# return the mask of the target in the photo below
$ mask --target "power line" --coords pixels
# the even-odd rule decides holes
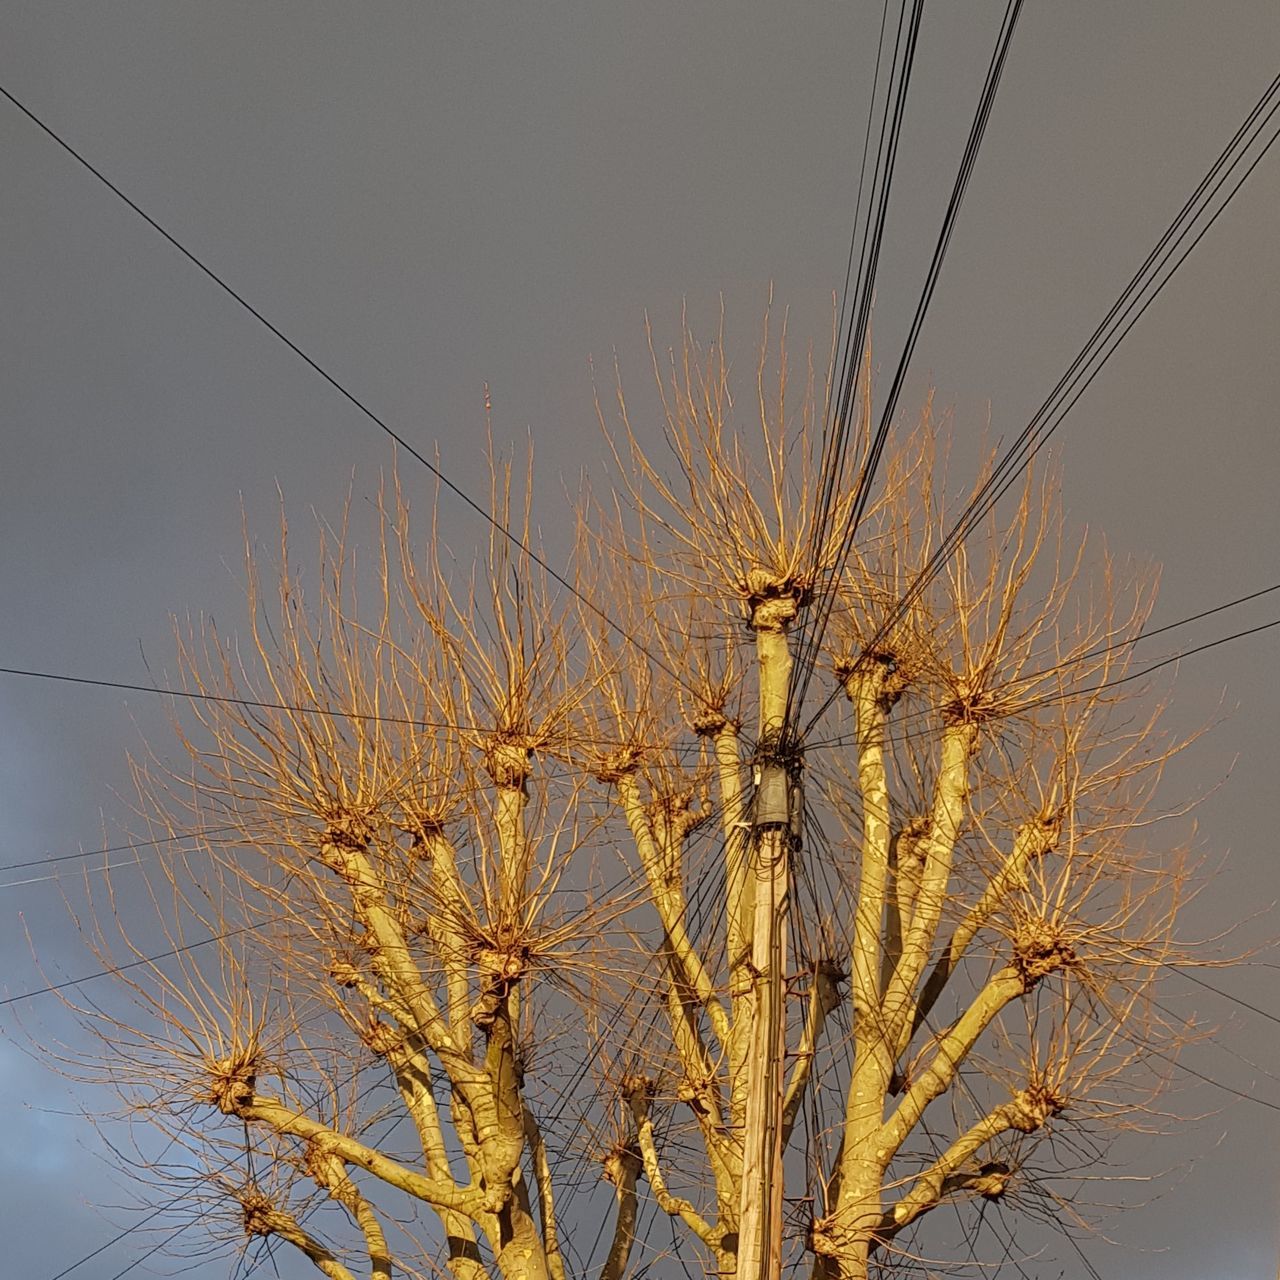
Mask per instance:
[[[1280,129],[1274,130],[1198,230],[1197,225],[1280,110],[1280,78],[1277,74],[1257,102],[1035,414],[1000,459],[937,548],[863,648],[864,653],[874,649],[904,615],[979,521],[991,510],[1072,409],[1131,330],[1231,202],[1280,135]],[[805,726],[807,735],[838,695],[838,686]]]
[[[1163,1052],[1150,1045],[1144,1045],[1130,1037],[1126,1036],[1142,1052],[1149,1053],[1176,1068],[1216,1088],[1240,1098],[1275,1111],[1280,1111],[1280,1104],[1237,1087],[1223,1083],[1209,1075],[1189,1066],[1179,1058]]]
[[[83,985],[107,976],[111,976],[195,950],[250,931],[261,926],[245,925],[195,942],[178,946],[167,951],[144,957],[119,965],[115,965],[78,978],[69,979],[30,991],[0,999],[0,1007],[5,1007],[39,996]]]
[[[1227,610],[1263,597],[1280,590],[1280,582],[1249,593],[1167,624],[1151,629],[1144,629],[1132,638],[1114,642],[1094,648],[1081,655],[1082,660],[1134,645],[1141,641],[1206,618]],[[1058,670],[1057,666],[1047,670]]]
[[[1143,629],[1133,636],[1097,646],[1074,658],[1020,677],[1011,684],[1033,685],[1055,672],[1091,658],[1135,646],[1143,641],[1215,615],[1266,596],[1280,590],[1280,582],[1248,593],[1152,629]],[[849,740],[846,735],[831,739],[820,740],[811,745],[818,746],[841,744]],[[899,726],[911,719],[917,719],[930,713],[921,709],[898,721]],[[1209,646],[1251,634],[1251,630],[1211,642]],[[1188,649],[1175,656],[1189,656],[1200,649]],[[1265,629],[1274,624],[1268,623],[1257,629]],[[1162,663],[1174,660],[1166,659]]]
[[[1142,678],[1183,659],[1220,646],[1267,631],[1280,625],[1280,618],[1227,635],[1178,652],[1155,662],[1135,672],[1125,674],[1113,680],[1103,681],[1097,684],[1070,691],[1066,696],[1075,697],[1108,689]],[[1059,701],[1057,695],[1049,695],[1029,704],[1025,709],[1033,709]]]
[[[120,852],[130,852],[167,843],[225,833],[240,829],[232,826],[205,828],[143,841],[136,841],[118,845],[61,854],[52,854],[34,859],[0,865],[0,872],[18,870],[89,857],[106,856]]]
[[[140,1265],[149,1258],[167,1246],[193,1224],[189,1223],[182,1223],[169,1234],[155,1244],[149,1249],[113,1275],[109,1280],[119,1280]],[[207,1216],[207,1211],[199,1216],[201,1217]]]
[[[1262,1008],[1228,991],[1218,987],[1190,972],[1191,966],[1173,962],[1160,962],[1162,966],[1181,975],[1197,985],[1272,1022],[1280,1024],[1280,1015]]]
[[[877,52],[876,73],[860,175],[850,260],[851,264],[856,252],[858,263],[853,292],[853,306],[843,333],[843,348],[839,362],[838,388],[827,388],[831,417],[824,427],[818,498],[810,530],[811,559],[819,565],[844,466],[857,382],[873,298],[899,140],[923,7],[915,2],[904,45],[903,24],[906,17],[905,0],[900,9],[868,199],[859,242],[860,205],[866,178],[867,145],[876,111],[875,88],[878,83],[888,9],[886,0]],[[840,321],[848,310],[848,271]]]
[[[1019,714],[1059,703],[1065,699],[1073,699],[1100,692],[1143,678],[1184,659],[1229,643],[1280,627],[1279,618],[1177,652],[1138,670],[1115,678],[1049,695],[1025,704],[1018,708]],[[854,736],[845,734],[811,743],[814,748],[845,745],[854,740]],[[898,741],[925,736],[927,731],[920,730],[898,735]],[[917,715],[924,716],[927,712],[921,711]],[[1049,668],[1050,673],[1057,668]]]
[[[185,1189],[167,1201],[153,1209],[142,1218],[122,1230],[51,1277],[50,1280],[62,1280],[85,1263],[98,1256],[171,1208],[188,1194]],[[140,1262],[174,1238],[179,1232],[175,1232],[136,1261]],[[125,1272],[118,1273],[112,1280],[117,1280],[138,1262],[134,1262]],[[239,1156],[235,1156],[224,1165],[224,1169],[230,1166]],[[183,1224],[179,1231],[183,1230],[188,1224]]]
[[[46,875],[29,877],[21,880],[0,883],[0,891],[29,886],[34,884],[59,882],[62,878],[59,874],[54,873]],[[91,874],[104,873],[143,864],[149,859],[140,857],[127,861],[99,866],[94,866],[83,869],[86,877]]]
[[[685,684],[675,671],[584,594],[526,543],[514,534],[373,410],[296,343],[199,257],[145,211],[80,152],[6,88],[0,84],[0,94],[212,281],[260,323],[399,447],[424,466],[438,482],[482,518],[608,626],[613,633],[634,646],[652,662],[680,684]]]
[[[310,714],[339,719],[357,719],[420,728],[432,728],[482,732],[478,727],[453,723],[421,720],[410,717],[394,717],[373,713],[316,706],[304,707],[277,702],[215,694],[205,691],[195,691],[39,670],[0,666],[0,674],[33,679],[165,696],[246,707],[250,709],[282,711],[295,714]]]
[[[1134,646],[1141,642],[1263,597],[1280,589],[1280,584],[1274,584],[1153,629],[1144,629],[1134,636],[1095,647],[1077,657],[1031,673],[1016,680],[1010,685],[1037,683],[1049,675],[1089,659]],[[1080,691],[1091,692],[1149,674],[1184,657],[1191,656],[1207,649],[1266,630],[1277,624],[1269,622],[1181,651],[1143,669]],[[1042,701],[1032,706],[1044,705]]]
[[[1019,435],[933,557],[931,579],[954,548],[1000,499],[1018,473],[1036,454],[1091,383],[1130,330],[1171,279],[1176,270],[1212,226],[1276,140],[1274,134],[1158,285],[1152,286],[1213,199],[1280,106],[1275,100],[1280,81],[1276,76],[1157,243],[1036,414]],[[888,626],[897,621],[911,601],[900,602]],[[1261,116],[1261,121],[1251,137],[1246,135]]]
[[[843,573],[870,496],[871,487],[882,456],[905,379],[935,289],[985,133],[1023,1],[1009,0],[1002,22],[973,121],[913,319],[861,475],[830,576],[830,587],[818,606],[816,619],[801,642],[802,656],[798,656],[788,696],[788,718],[799,715],[817,664],[817,656],[835,603],[835,587]]]
[[[162,696],[243,707],[253,710],[273,710],[299,715],[313,715],[340,720],[356,720],[424,729],[446,730],[462,733],[489,734],[495,730],[478,725],[456,722],[391,716],[359,710],[317,706],[305,706],[190,690],[38,670],[0,666],[0,675],[4,675]],[[632,745],[619,739],[605,739],[570,733],[569,738],[588,745],[614,747]]]

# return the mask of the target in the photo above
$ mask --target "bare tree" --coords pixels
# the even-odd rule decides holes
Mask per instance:
[[[1153,596],[1150,578],[1065,534],[1053,474],[1028,476],[1006,519],[990,518],[904,608],[898,608],[966,499],[945,486],[946,425],[931,407],[892,437],[855,538],[848,540],[873,421],[870,357],[847,452],[832,475],[812,358],[794,389],[783,346],[765,332],[752,386],[735,400],[721,341],[654,355],[659,423],[634,421],[622,396],[601,415],[616,463],[607,497],[582,500],[574,597],[542,570],[528,507],[529,479],[494,465],[494,534],[473,572],[453,565],[435,522],[419,541],[399,485],[380,497],[372,561],[359,563],[350,523],[323,532],[319,574],[302,589],[285,532],[272,599],[251,556],[248,637],[241,643],[194,625],[181,634],[180,767],[157,752],[135,766],[146,837],[175,837],[149,890],[166,939],[122,929],[115,896],[85,913],[107,965],[172,953],[120,972],[131,1008],[82,1008],[134,1121],[170,1144],[162,1161],[143,1138],[133,1166],[213,1223],[227,1210],[246,1235],[288,1243],[330,1277],[448,1272],[459,1280],[623,1279],[673,1239],[716,1275],[762,1275],[739,1228],[771,1196],[787,1218],[780,1257],[819,1276],[851,1280],[922,1255],[921,1225],[938,1205],[1001,1201],[1072,1217],[1039,1175],[1149,1113],[1180,1035],[1152,1000],[1188,878],[1180,852],[1152,842],[1154,787],[1176,744],[1159,733],[1160,700],[1125,674]],[[788,797],[783,825],[761,822],[762,778],[781,760]],[[590,1187],[601,1175],[613,1187],[608,1221]],[[770,1007],[762,984],[772,970],[783,998]],[[763,956],[760,928],[784,920]]]

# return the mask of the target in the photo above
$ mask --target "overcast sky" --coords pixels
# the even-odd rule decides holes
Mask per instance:
[[[491,385],[498,438],[533,437],[539,460],[540,521],[550,547],[568,546],[561,493],[599,454],[588,359],[642,363],[644,313],[670,341],[685,299],[695,322],[713,323],[723,293],[731,345],[748,361],[770,284],[801,332],[822,336],[845,261],[878,7],[867,3],[275,3],[0,0],[0,81],[316,358],[468,489],[483,490],[483,384]],[[237,573],[241,518],[269,538],[280,484],[293,510],[334,511],[351,477],[368,493],[391,453],[371,425],[7,103],[0,102],[0,665],[144,682],[171,664],[170,614],[211,613],[229,630],[243,617]],[[1280,64],[1280,7],[1272,0],[1029,2],[918,357],[908,403],[930,379],[964,431],[1012,435],[1026,422]],[[1279,152],[1265,162],[1059,431],[1070,519],[1164,569],[1159,622],[1280,581]],[[1174,1099],[1182,1114],[1207,1116],[1166,1143],[1128,1149],[1135,1175],[1175,1166],[1148,1208],[1126,1212],[1085,1252],[1103,1277],[1274,1277],[1280,1240],[1280,1113],[1202,1085]],[[1200,810],[1202,846],[1215,865],[1193,922],[1207,934],[1241,921],[1244,943],[1272,935],[1280,869],[1275,833],[1278,631],[1183,664],[1175,720],[1186,728],[1227,712],[1169,781],[1185,793],[1215,788]],[[95,847],[123,816],[124,752],[163,725],[164,709],[146,698],[0,676],[0,862]],[[49,1278],[129,1221],[90,1206],[122,1200],[91,1129],[68,1112],[87,1099],[24,1054],[25,1036],[57,1033],[60,1017],[45,997],[0,1011],[0,1209],[6,1273]],[[926,14],[877,300],[876,341],[888,352],[918,286],[1004,5],[936,0]],[[94,968],[50,884],[39,869],[2,873],[0,951],[10,995]],[[1187,1065],[1280,1107],[1280,1036],[1264,1019],[1172,978],[1167,998],[1223,1028]],[[1257,964],[1216,978],[1251,1003],[1280,1012],[1280,982]],[[108,1280],[138,1255],[136,1236],[75,1271],[78,1280]],[[1201,640],[1280,616],[1274,597],[1187,637]],[[484,535],[473,514],[454,503],[441,523],[460,550]],[[1084,1263],[1069,1249],[1034,1275],[1085,1277]]]

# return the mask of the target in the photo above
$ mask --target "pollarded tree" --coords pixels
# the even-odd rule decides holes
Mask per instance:
[[[820,1276],[852,1280],[919,1252],[927,1216],[942,1203],[1058,1204],[1040,1176],[1150,1108],[1175,1038],[1152,1000],[1186,882],[1182,859],[1151,843],[1153,790],[1170,752],[1145,689],[1122,681],[1153,595],[1144,577],[1065,537],[1053,478],[1027,478],[1007,519],[989,518],[933,577],[920,577],[958,509],[937,465],[949,431],[929,406],[890,441],[853,541],[847,540],[872,430],[870,361],[847,451],[833,474],[811,362],[796,393],[782,352],[762,342],[748,415],[735,406],[721,342],[701,350],[687,333],[670,357],[655,358],[658,424],[602,410],[616,464],[608,500],[583,500],[573,596],[533,556],[527,487],[494,466],[494,534],[473,573],[452,565],[435,523],[418,543],[400,487],[382,496],[372,559],[359,567],[349,524],[323,533],[319,573],[305,593],[284,538],[271,602],[251,556],[247,643],[192,626],[181,637],[180,767],[153,755],[136,767],[146,839],[174,836],[150,891],[169,943],[114,932],[126,913],[90,908],[107,962],[177,952],[120,973],[133,1009],[84,1008],[133,1120],[171,1145],[162,1161],[144,1138],[133,1166],[141,1177],[178,1184],[182,1207],[296,1248],[330,1277],[448,1272],[459,1280],[621,1279],[664,1248],[652,1212],[664,1215],[706,1272],[755,1280],[773,1253]],[[744,1236],[771,1204],[785,1211],[782,1244]]]

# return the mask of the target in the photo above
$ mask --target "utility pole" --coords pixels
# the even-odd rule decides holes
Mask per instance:
[[[794,600],[783,598],[760,603],[753,614],[760,674],[761,748],[756,760],[747,882],[754,897],[751,938],[752,1008],[740,1205],[737,1280],[780,1280],[783,1200],[782,1139],[786,1015],[785,980],[792,849],[798,841],[803,810],[798,757],[785,758],[787,696],[792,664],[785,629],[797,610]]]

